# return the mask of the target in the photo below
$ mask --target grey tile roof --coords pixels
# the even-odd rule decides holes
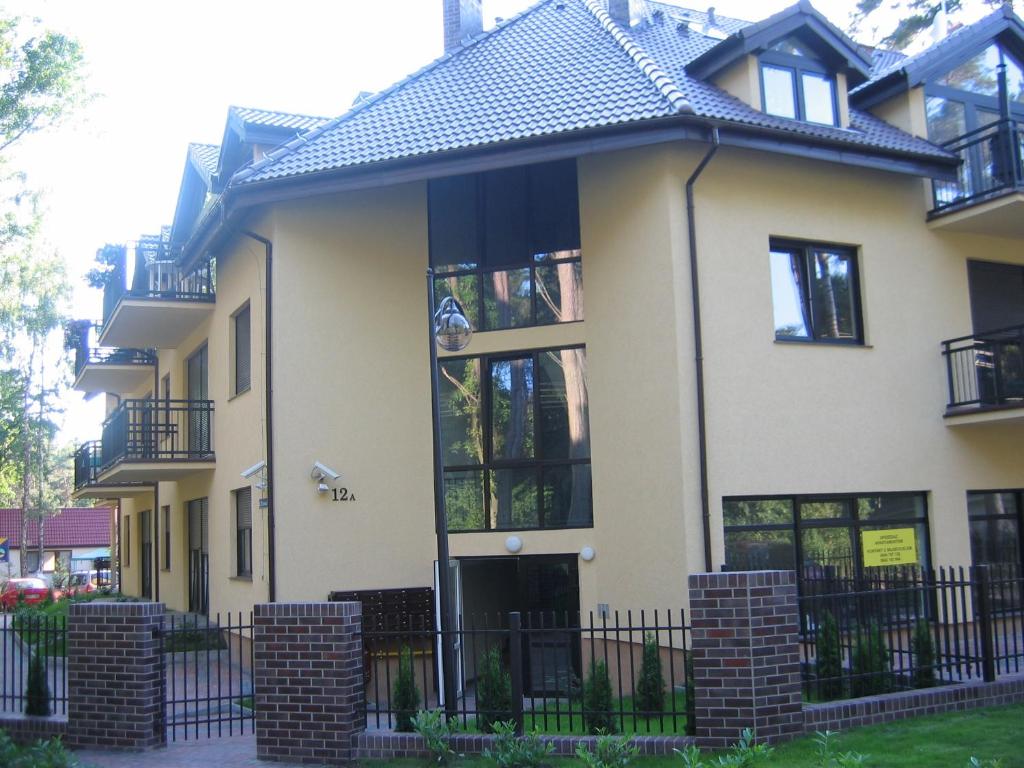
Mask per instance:
[[[684,65],[720,41],[700,33],[707,14],[649,0],[643,21],[627,31],[615,25],[597,0],[543,0],[387,89],[355,105],[350,111],[294,139],[236,174],[231,184],[265,181],[506,142],[688,114],[828,142],[934,158],[949,158],[944,151],[861,112],[852,112],[850,129],[821,126],[768,116],[711,85],[686,77]],[[719,16],[718,25],[729,35],[744,27],[748,22]],[[679,23],[685,14],[694,20],[684,35]]]
[[[204,144],[196,143],[190,143],[188,149],[189,156],[198,171],[202,174],[205,183],[209,186],[210,182],[210,177],[216,172],[218,164],[220,149],[219,145]]]
[[[300,132],[315,128],[329,121],[330,118],[243,107],[231,106],[229,110],[229,116],[235,116],[245,124],[263,127],[286,129]]]

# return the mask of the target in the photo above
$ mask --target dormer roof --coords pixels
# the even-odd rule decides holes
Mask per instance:
[[[860,47],[830,22],[806,0],[801,1],[761,21],[740,28],[690,62],[686,67],[687,74],[701,80],[707,80],[745,55],[758,53],[767,49],[783,38],[795,37],[812,50],[826,63],[838,71],[844,71],[853,82],[865,82],[871,75],[871,61]]]

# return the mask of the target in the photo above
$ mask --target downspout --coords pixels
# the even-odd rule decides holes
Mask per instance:
[[[703,350],[698,270],[697,244],[693,187],[697,180],[718,150],[720,143],[719,133],[717,128],[712,128],[711,146],[687,181],[685,187],[688,228],[694,338],[698,431],[702,528],[704,551],[704,567],[707,572],[712,571],[712,559],[710,529],[710,511],[708,487],[708,472],[704,382]]]
[[[159,500],[159,482],[153,482],[153,488],[154,508],[152,516],[152,555],[151,559],[152,567],[152,577],[154,588],[154,602],[160,602],[159,555],[160,557],[159,521],[161,514]],[[159,383],[160,379],[159,356],[157,356],[154,371],[153,405],[156,412],[159,413],[160,401]]]
[[[265,337],[265,412],[266,434],[266,487],[268,538],[268,602],[276,602],[275,529],[273,482],[273,409],[272,386],[272,278],[273,246],[271,241],[249,230],[243,230],[242,234],[263,244],[265,251],[265,300],[264,315]]]

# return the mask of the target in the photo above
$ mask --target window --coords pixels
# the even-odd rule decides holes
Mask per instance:
[[[26,572],[31,574],[39,572],[40,564],[39,553],[38,549],[33,549],[26,552]]]
[[[780,117],[833,126],[838,125],[835,78],[805,45],[792,38],[787,38],[760,55],[760,63],[763,109],[766,113]]]
[[[779,241],[773,240],[770,247],[770,266],[776,339],[787,341],[816,341],[860,344],[862,340],[859,283],[856,255],[852,249],[836,246]]]
[[[164,505],[161,510],[162,534],[162,570],[171,570],[171,523],[170,519],[171,511],[171,507]]]
[[[448,524],[450,531],[467,531],[583,527],[592,526],[589,423],[585,349],[578,347],[471,358],[445,358],[440,361],[441,432]]]
[[[865,568],[862,551],[862,534],[866,531],[893,529],[912,529],[917,553],[917,565],[927,568],[929,547],[926,498],[923,493],[897,493],[830,496],[778,496],[757,498],[741,497],[723,499],[723,511],[725,546],[725,570],[795,569],[798,565],[802,575],[809,576],[826,574],[845,575],[861,574]]]
[[[124,567],[130,567],[131,563],[131,525],[130,516],[125,515],[124,520],[124,543],[123,547],[124,551]]]
[[[236,575],[240,577],[251,577],[252,571],[252,524],[251,487],[245,487],[234,491],[236,541]]]
[[[475,330],[486,331],[583,320],[583,302],[577,181],[575,161],[571,160],[434,180],[429,187],[430,258],[435,272],[436,301],[453,294],[463,307]]]
[[[967,499],[972,559],[973,565],[984,565],[1021,564],[1024,551],[1024,526],[1021,521],[1024,510],[1024,489],[1004,491],[968,492]]]
[[[234,382],[233,394],[239,394],[250,389],[251,376],[250,309],[248,304],[233,316],[234,330],[234,358],[233,362]]]

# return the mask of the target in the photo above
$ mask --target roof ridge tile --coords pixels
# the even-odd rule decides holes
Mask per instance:
[[[678,114],[694,114],[694,110],[686,96],[672,78],[615,22],[603,7],[598,4],[596,0],[583,0],[586,8],[629,56],[638,67],[651,81]]]

